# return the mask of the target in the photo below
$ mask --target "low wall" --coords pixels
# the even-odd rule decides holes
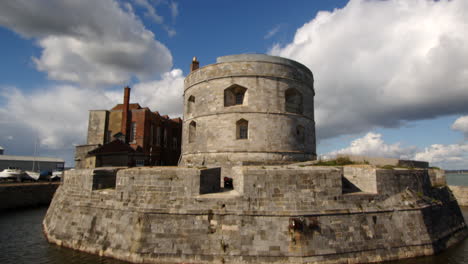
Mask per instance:
[[[457,200],[460,206],[468,206],[468,186],[449,186],[453,194]]]
[[[204,168],[186,168],[164,167],[122,169],[117,172],[115,188],[93,189],[93,180],[99,175],[93,170],[75,170],[66,173],[43,222],[44,232],[49,242],[87,252],[139,263],[239,263],[244,264],[279,263],[364,263],[398,259],[433,254],[458,242],[468,235],[468,231],[457,203],[446,187],[430,188],[427,172],[415,170],[374,170],[378,193],[342,193],[342,178],[343,172],[342,168],[303,166],[243,166],[233,168],[233,190],[204,194],[200,186],[207,183],[218,185],[218,181],[205,181]],[[379,190],[386,185],[389,191]]]
[[[40,206],[45,205],[49,205],[55,192],[60,183],[56,182],[51,183],[28,183],[8,184],[4,184],[0,185],[0,211],[4,210]]]

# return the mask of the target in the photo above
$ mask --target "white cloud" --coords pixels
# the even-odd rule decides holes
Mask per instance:
[[[468,144],[448,144],[450,145],[434,144],[421,150],[419,150],[413,146],[404,147],[400,143],[388,144],[382,139],[382,134],[370,132],[364,136],[353,140],[348,147],[328,153],[324,155],[325,158],[334,157],[338,154],[363,155],[366,156],[394,158],[416,160],[429,162],[431,166],[436,166],[448,169],[464,169],[468,168]]]
[[[68,166],[73,162],[74,146],[86,142],[89,110],[98,109],[109,109],[118,103],[122,103],[123,89],[116,91],[108,91],[89,88],[85,89],[70,85],[57,85],[37,90],[31,93],[23,92],[13,87],[5,87],[1,90],[0,95],[5,100],[6,104],[0,107],[0,139],[6,139],[0,141],[0,145],[6,145],[11,153],[18,153],[32,156],[32,150],[35,138],[39,139],[42,152],[54,156],[58,153],[67,160]],[[161,115],[167,114],[173,117],[182,116],[183,74],[181,70],[175,69],[160,76],[159,80],[143,82],[134,85],[132,89],[131,102],[138,103],[144,107],[148,107],[153,111],[159,111]],[[15,135],[14,139],[11,134]]]
[[[327,154],[326,156],[334,156],[338,154],[342,154],[359,155],[379,157],[396,158],[407,159],[411,157],[417,149],[414,147],[402,147],[400,143],[390,144],[385,143],[383,139],[381,134],[377,133],[370,132],[361,138],[356,139],[351,142],[350,146]]]
[[[265,34],[264,39],[268,39],[272,37],[278,33],[281,27],[281,25],[276,25],[275,27],[268,31],[266,35]]]
[[[172,18],[174,19],[179,15],[178,4],[177,2],[172,1],[169,6],[171,11]]]
[[[159,24],[163,23],[164,20],[162,16],[158,15],[155,8],[146,0],[134,0],[135,3],[145,8],[146,9],[145,16],[147,16],[154,20],[155,22]]]
[[[31,93],[25,93],[13,87],[3,89],[0,96],[4,97],[6,104],[0,108],[0,124],[2,128],[27,127],[36,132],[41,144],[45,148],[54,149],[67,148],[77,144],[84,144],[87,132],[88,110],[99,109],[109,109],[118,103],[122,103],[123,90],[113,91],[105,91],[93,89],[85,89],[69,85],[57,85],[41,90],[37,90]],[[167,114],[172,117],[181,116],[182,107],[183,81],[184,77],[181,70],[176,69],[162,75],[160,80],[139,83],[133,86],[131,101],[144,107],[148,107],[153,111],[158,111],[162,114]],[[11,131],[5,130],[3,136],[11,135]]]
[[[457,130],[462,132],[463,134],[464,132],[465,139],[468,140],[468,116],[463,116],[459,118],[452,124],[451,128],[454,130]]]
[[[283,46],[275,45],[269,53],[294,59],[308,66],[315,74],[317,134],[319,138],[332,138],[340,135],[362,133],[377,127],[396,127],[407,121],[425,119],[452,114],[468,113],[468,86],[468,21],[466,17],[468,10],[468,1],[457,0],[449,1],[436,1],[428,0],[412,1],[400,0],[377,1],[352,0],[342,9],[336,9],[332,12],[319,12],[315,18],[297,30],[293,42]]]
[[[183,105],[183,85],[184,77],[181,69],[175,69],[170,72],[164,73],[159,80],[143,82],[133,85],[131,92],[131,102],[138,103],[143,107],[148,107],[153,111],[158,111],[162,115],[168,114],[171,118],[176,117],[182,117]],[[122,90],[117,90],[119,91],[106,92],[106,96],[120,103],[122,102],[123,94]]]
[[[431,165],[435,166],[439,166],[448,169],[464,169],[468,168],[468,144],[452,144],[448,145],[434,144],[420,152],[416,153],[414,157],[415,160],[422,160],[430,162]]]
[[[125,4],[123,10],[116,0],[103,0],[99,1],[89,0],[76,1],[72,0],[50,0],[46,2],[40,1],[17,0],[17,1],[0,1],[0,24],[20,34],[25,37],[37,39],[37,43],[43,49],[40,58],[33,58],[38,70],[46,72],[50,79],[80,83],[87,85],[112,84],[124,85],[133,75],[141,79],[146,79],[167,71],[172,67],[172,57],[170,51],[156,39],[153,33],[147,29],[133,12],[130,4]]]
[[[37,134],[33,136],[38,138],[41,145],[46,148],[55,149],[65,148],[78,143],[83,143],[86,137],[88,113],[88,109],[105,109],[111,106],[113,102],[106,97],[105,94],[98,90],[88,89],[81,89],[75,86],[61,85],[42,90],[38,90],[32,93],[27,94],[15,88],[4,89],[1,94],[6,100],[7,104],[0,109],[0,123],[5,127],[16,128],[27,127]]]

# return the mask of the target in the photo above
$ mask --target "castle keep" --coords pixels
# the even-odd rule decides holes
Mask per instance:
[[[49,242],[74,249],[138,263],[275,263],[279,264],[314,263],[369,263],[434,254],[464,239],[468,234],[468,230],[457,202],[447,187],[438,185],[439,173],[427,168],[427,163],[410,162],[423,168],[401,168],[397,165],[389,169],[367,164],[357,164],[345,166],[316,166],[312,73],[304,66],[291,60],[265,55],[236,55],[218,58],[218,63],[199,68],[196,59],[192,63],[192,71],[185,80],[183,133],[181,166],[174,167],[103,168],[67,171],[54,197],[43,223],[44,232]],[[225,176],[232,178],[228,185],[220,179]]]
[[[183,136],[182,165],[216,165],[246,161],[255,161],[259,162],[292,160],[301,161],[316,159],[314,111],[314,82],[312,72],[302,64],[283,58],[258,54],[244,54],[219,57],[217,63],[197,69],[198,62],[192,62],[196,65],[185,80],[184,98],[185,102]]]

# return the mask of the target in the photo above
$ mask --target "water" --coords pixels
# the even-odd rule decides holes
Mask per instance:
[[[449,185],[464,186],[468,186],[468,174],[466,173],[464,174],[448,173],[446,175],[447,184]]]
[[[36,209],[32,209],[4,212],[0,212],[0,264],[57,264],[93,264],[97,263],[104,264],[121,264],[128,263],[80,252],[52,245],[47,242],[42,232],[42,221],[46,213],[47,208],[40,208]]]
[[[104,264],[122,264],[127,263],[111,259],[88,254],[52,245],[47,242],[43,235],[41,222],[46,212],[46,208],[40,208],[36,209],[32,209],[0,213],[0,264],[15,264],[19,263],[26,264],[93,264],[97,263]],[[468,238],[466,240],[436,256],[424,257],[392,262],[386,262],[390,264],[464,264],[468,263]],[[462,208],[465,217],[468,221],[468,207]]]

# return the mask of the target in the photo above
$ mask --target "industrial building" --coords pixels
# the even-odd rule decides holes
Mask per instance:
[[[160,115],[158,111],[153,112],[147,107],[142,107],[137,103],[130,103],[130,88],[125,86],[124,93],[123,104],[118,104],[109,110],[90,110],[89,117],[87,143],[76,147],[75,160],[75,168],[90,168],[112,166],[142,166],[165,165],[177,165],[178,163],[181,151],[182,121],[180,118],[170,118],[166,115]]]
[[[51,172],[57,170],[63,170],[65,161],[59,158],[44,157],[28,156],[4,155],[4,149],[0,146],[0,171],[12,167],[17,168],[23,170],[46,171]]]

